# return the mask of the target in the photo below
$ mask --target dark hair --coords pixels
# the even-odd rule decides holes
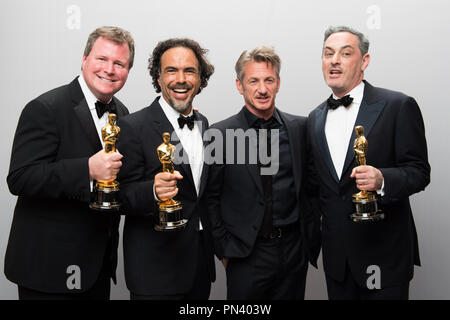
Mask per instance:
[[[159,42],[153,51],[152,56],[148,60],[149,65],[148,66],[149,73],[153,81],[153,85],[155,88],[157,93],[161,92],[161,88],[158,82],[161,70],[161,58],[164,53],[171,48],[180,47],[191,49],[194,53],[199,63],[199,67],[201,83],[197,94],[201,92],[201,90],[207,86],[209,78],[214,72],[214,66],[210,64],[205,55],[208,51],[207,49],[203,49],[196,41],[185,38],[174,38]]]
[[[120,45],[124,43],[128,43],[129,50],[128,69],[132,68],[134,60],[135,48],[135,44],[133,38],[129,32],[119,27],[109,26],[104,26],[96,29],[89,35],[86,46],[84,52],[84,56],[87,57],[91,51],[94,44],[97,39],[101,37],[114,42]]]

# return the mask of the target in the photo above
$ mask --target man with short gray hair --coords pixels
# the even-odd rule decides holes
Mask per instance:
[[[210,169],[207,188],[208,216],[212,230],[216,254],[225,267],[227,276],[227,298],[231,300],[266,299],[274,300],[285,299],[304,299],[306,276],[309,260],[315,267],[320,245],[319,222],[308,202],[306,134],[306,118],[285,113],[275,107],[275,99],[280,87],[280,70],[281,60],[272,48],[262,46],[242,53],[236,64],[236,85],[239,92],[244,98],[244,106],[239,113],[212,126],[223,135],[222,150],[216,150],[216,154],[222,154],[223,158],[216,158]]]
[[[369,42],[361,32],[345,26],[328,28],[325,34],[322,55],[322,70],[325,81],[332,91],[332,95],[311,112],[308,119],[308,136],[313,164],[312,170],[317,173],[317,201],[322,215],[322,252],[329,299],[377,300],[382,299],[408,299],[409,283],[413,276],[414,265],[420,265],[417,236],[408,196],[425,189],[430,180],[430,166],[428,161],[423,119],[419,107],[414,99],[402,93],[375,87],[364,80],[364,72],[370,63]],[[382,221],[371,221],[353,222],[350,217],[356,210],[351,198],[360,190],[377,195],[378,204],[385,217]],[[368,151],[363,153],[367,163],[355,164],[354,142],[356,138],[355,126],[362,126],[358,132],[364,131],[368,144]]]

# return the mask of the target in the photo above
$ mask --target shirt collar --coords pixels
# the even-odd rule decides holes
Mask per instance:
[[[78,77],[78,81],[79,83],[84,96],[89,107],[90,110],[95,109],[95,104],[98,100],[89,88],[84,78],[83,74],[82,74]],[[107,102],[109,103],[112,99],[112,98]]]
[[[166,116],[172,124],[175,123],[177,123],[177,120],[181,114],[181,113],[176,110],[168,104],[164,98],[164,97],[161,96],[159,100],[159,103],[164,112]],[[187,116],[191,116],[193,113],[193,107],[190,112]],[[186,117],[185,115],[182,116]]]
[[[351,103],[355,103],[360,104],[362,100],[364,92],[364,89],[365,85],[363,81],[361,81],[358,85],[351,90],[347,95],[349,95],[353,98],[353,102]],[[333,97],[334,99],[338,99],[338,98],[333,92]]]
[[[89,109],[95,109],[95,104],[97,100],[98,100],[90,90],[86,83],[82,74],[78,77],[78,81],[80,85],[82,91],[88,105]]]
[[[244,114],[246,118],[249,128],[253,127],[254,123],[260,118],[258,117],[248,110],[246,106],[244,106]],[[272,117],[280,124],[282,124],[282,121],[280,117],[276,108],[275,107]]]

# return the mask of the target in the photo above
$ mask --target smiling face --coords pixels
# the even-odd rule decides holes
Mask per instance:
[[[278,93],[280,85],[280,79],[277,74],[275,67],[273,67],[271,63],[263,62],[250,61],[244,64],[242,82],[238,79],[236,79],[236,85],[239,92],[243,95],[247,109],[258,117],[267,119],[272,115],[274,111],[276,94]]]
[[[324,45],[322,57],[322,69],[325,81],[332,90],[335,95],[340,98],[344,96],[361,82],[364,75],[364,71],[368,65],[370,60],[370,56],[367,52],[363,57],[358,45],[358,37],[352,33],[346,32],[337,32],[329,36]]]
[[[82,73],[88,87],[98,100],[106,103],[111,99],[113,95],[121,89],[125,83],[127,79],[129,71],[129,48],[127,43],[119,44],[102,37],[99,37],[95,42],[88,56],[83,56],[82,67]]]
[[[175,47],[165,51],[161,58],[160,76],[158,80],[163,97],[174,109],[183,114],[188,115],[192,108],[192,102],[199,89],[201,83],[199,65],[197,58],[192,50],[184,47]]]

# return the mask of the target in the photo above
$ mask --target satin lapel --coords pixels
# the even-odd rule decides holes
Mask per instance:
[[[263,190],[261,178],[260,174],[260,170],[257,163],[253,164],[249,162],[249,152],[257,152],[257,139],[245,139],[245,150],[237,150],[236,143],[234,148],[235,156],[236,161],[238,154],[244,151],[247,157],[245,163],[247,169],[251,177],[261,194],[263,194]],[[242,109],[238,116],[239,122],[238,127],[243,129],[244,133],[249,129],[248,122],[246,117],[244,113],[244,109]]]
[[[301,179],[302,172],[301,167],[302,169],[302,158],[300,152],[302,147],[299,142],[307,140],[302,136],[297,136],[300,134],[298,129],[298,125],[294,121],[287,118],[284,113],[278,110],[281,118],[282,119],[287,131],[289,140],[289,146],[292,159],[293,167],[294,180],[296,189],[296,194],[299,195],[301,185],[302,177]]]
[[[75,114],[87,136],[89,141],[93,148],[96,152],[102,149],[101,143],[92,115],[85,98],[80,87],[77,78],[70,85],[70,91],[73,103],[74,103],[74,110]]]
[[[121,119],[119,118],[126,115],[129,113],[126,113],[124,108],[119,108],[118,106],[117,111],[117,119]],[[117,98],[113,97],[113,98],[115,101],[116,105],[119,105],[119,102]]]
[[[205,161],[203,161],[203,165],[200,183],[199,198],[200,198],[204,191],[207,183],[208,171],[208,165],[206,165]],[[204,139],[204,134],[207,129],[208,129],[208,123],[206,119],[207,118],[201,117],[200,127],[199,127],[201,134],[203,142],[203,148],[207,147],[206,146],[206,143]],[[204,154],[204,157],[206,157],[206,154]],[[195,109],[194,112],[196,112]]]
[[[372,87],[366,83],[364,95],[358,114],[354,127],[357,126],[364,126],[364,134],[368,139],[370,147],[370,141],[369,136],[374,124],[383,110],[386,103],[386,100],[379,100],[370,104],[365,101],[372,101],[373,97]],[[354,158],[353,143],[356,138],[356,134],[354,130],[353,131],[351,138],[349,142],[348,149],[344,166],[342,178],[353,162]],[[370,160],[369,158],[368,164],[370,164]]]
[[[185,156],[184,152],[183,147],[172,125],[164,113],[159,103],[159,96],[152,104],[150,109],[151,113],[151,118],[154,124],[154,128],[157,132],[162,144],[163,140],[162,135],[165,132],[169,132],[171,135],[171,143],[177,147],[175,153],[175,166],[180,169],[180,174],[191,183],[195,191],[195,186],[187,154]],[[179,149],[181,145],[181,150]]]
[[[339,179],[334,166],[329,150],[325,133],[325,124],[328,110],[325,102],[324,104],[320,105],[316,112],[315,127],[314,127],[316,143],[319,149],[322,156],[322,160],[326,163],[325,164],[336,183],[339,183]]]

